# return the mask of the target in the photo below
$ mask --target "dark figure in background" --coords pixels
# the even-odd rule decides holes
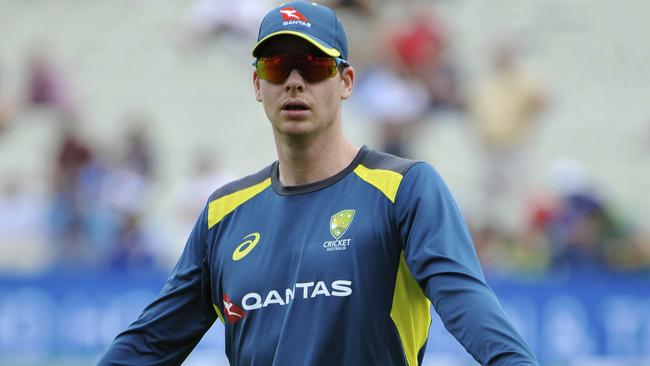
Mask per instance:
[[[77,128],[77,123],[73,121],[65,121],[61,125],[61,139],[55,162],[54,174],[52,184],[52,207],[50,216],[53,232],[54,243],[61,246],[60,255],[60,261],[65,264],[74,265],[82,265],[88,263],[92,258],[93,254],[88,245],[88,238],[84,229],[86,203],[81,188],[83,184],[84,170],[92,164],[95,158],[95,153],[79,134]]]
[[[57,116],[60,120],[69,120],[78,118],[78,110],[70,81],[44,45],[35,45],[28,57],[26,64],[26,88],[25,103],[27,107],[43,107],[51,109]]]

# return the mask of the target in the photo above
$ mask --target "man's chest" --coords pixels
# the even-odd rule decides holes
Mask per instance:
[[[390,282],[391,273],[399,256],[400,245],[397,241],[389,205],[370,200],[366,197],[357,196],[347,199],[283,199],[255,202],[233,213],[220,227],[213,240],[210,257],[213,293],[218,301],[222,299],[227,318],[231,309],[234,322],[248,313],[262,309],[280,309],[291,304],[295,306],[353,296],[355,290],[371,291],[382,281]]]

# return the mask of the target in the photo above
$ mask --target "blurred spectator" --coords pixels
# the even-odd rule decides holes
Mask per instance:
[[[191,167],[192,171],[190,177],[186,180],[177,197],[178,213],[183,217],[183,221],[191,220],[191,226],[204,207],[208,198],[214,191],[235,178],[235,175],[224,170],[221,165],[221,159],[219,153],[215,153],[213,149],[201,148],[195,151],[191,160]]]
[[[19,176],[10,175],[1,183],[0,190],[0,268],[4,271],[37,271],[45,267],[49,264],[51,253],[45,246],[45,235],[41,229],[45,221],[42,199],[39,195],[26,189],[26,185]]]
[[[66,266],[106,265],[119,270],[130,270],[133,263],[149,266],[152,262],[149,235],[141,226],[154,170],[151,147],[147,139],[146,124],[141,116],[135,114],[130,117],[131,125],[123,139],[125,146],[116,150],[101,150],[96,144],[93,149],[80,135],[73,122],[68,121],[62,125],[62,135],[54,174],[52,215],[53,241],[61,247],[60,264]]]
[[[550,267],[553,254],[553,249],[547,233],[547,228],[555,213],[559,204],[554,196],[539,194],[531,199],[527,206],[527,210],[526,221],[520,231],[515,235],[515,239],[509,249],[509,265],[512,270],[519,273],[524,272],[539,274],[547,271]]]
[[[364,72],[367,65],[371,65],[376,54],[375,49],[380,46],[375,38],[377,32],[373,30],[377,28],[377,23],[381,23],[379,16],[379,5],[377,0],[325,0],[318,3],[335,9],[341,21],[345,27],[348,39],[348,48],[350,51],[349,60],[354,66],[358,74]]]
[[[128,213],[123,215],[123,219],[115,238],[115,242],[109,253],[109,265],[110,269],[120,272],[133,272],[150,270],[156,266],[156,259],[150,248],[150,244],[151,238],[147,237],[147,232],[143,228],[141,215],[133,213]]]
[[[380,49],[374,59],[375,64],[368,67],[365,73],[360,73],[356,95],[362,111],[373,121],[379,125],[382,143],[381,150],[400,156],[406,157],[413,156],[409,149],[417,123],[427,117],[431,111],[436,112],[440,108],[456,107],[460,104],[457,95],[455,74],[453,65],[447,62],[447,47],[441,24],[429,12],[416,8],[413,15],[383,36],[385,39],[379,42],[388,46]]]
[[[393,53],[392,57],[395,58],[401,72],[405,77],[418,80],[423,83],[430,96],[431,108],[455,108],[460,106],[456,65],[452,60],[447,37],[442,24],[436,15],[432,13],[429,7],[415,7],[407,22],[400,24],[396,31],[389,36]]]
[[[488,225],[495,226],[496,230],[509,232],[511,236],[524,222],[518,222],[517,218],[523,217],[523,209],[521,205],[527,192],[529,162],[527,156],[527,150],[535,123],[544,106],[544,93],[540,84],[531,74],[520,66],[516,52],[511,45],[503,43],[497,46],[492,57],[492,70],[487,80],[480,84],[471,99],[470,103],[473,125],[478,135],[480,151],[479,167],[481,195],[478,217],[479,225]]]
[[[150,117],[142,112],[132,112],[127,117],[126,125],[129,126],[125,138],[126,146],[124,160],[125,165],[145,178],[149,179],[153,178],[154,170],[154,151],[147,135],[150,124]]]
[[[28,56],[27,62],[26,99],[26,105],[36,107],[49,107],[63,119],[68,119],[76,117],[77,109],[71,87],[70,83],[60,68],[56,63],[46,47],[41,44],[38,44],[33,47]]]
[[[87,238],[84,231],[84,197],[80,194],[80,189],[82,174],[85,168],[92,164],[95,155],[89,146],[79,135],[75,121],[65,119],[61,127],[61,134],[59,147],[55,157],[55,164],[52,188],[51,222],[53,233],[52,239],[54,244],[61,247],[60,254],[62,263],[71,263],[82,264],[90,261],[92,254],[87,245]]]
[[[258,31],[257,26],[269,7],[274,3],[268,0],[240,0],[235,2],[222,0],[195,0],[192,4],[182,20],[185,36],[184,41],[189,44],[201,44],[221,35],[228,34],[237,37],[245,37],[252,38],[256,36]],[[375,0],[326,0],[318,3],[339,9],[351,10],[357,15],[368,16],[373,14],[375,10]]]
[[[195,222],[197,217],[205,206],[210,195],[217,189],[236,178],[236,176],[225,170],[221,165],[222,158],[220,153],[206,147],[202,147],[194,151],[189,163],[191,171],[188,178],[184,179],[183,183],[174,196],[174,204],[176,215],[177,228],[174,242],[180,246],[184,245],[185,241]],[[175,261],[179,251],[175,251],[171,256]]]
[[[619,217],[615,216],[614,211],[595,187],[584,166],[577,161],[566,159],[555,163],[552,169],[559,203],[548,223],[547,233],[554,250],[553,264],[555,268],[567,268],[573,270],[608,267],[613,268],[637,268],[650,266],[650,245],[640,233]]]
[[[430,102],[429,96],[426,89],[419,81],[403,78],[393,69],[388,68],[389,64],[368,69],[364,75],[360,75],[357,87],[355,101],[368,119],[379,126],[381,137],[381,150],[399,156],[405,157],[412,156],[409,147],[415,124],[426,115]]]
[[[650,238],[647,227],[629,227],[623,226],[621,232],[620,238],[614,242],[614,245],[608,246],[606,255],[609,263],[613,268],[624,270],[650,270]]]
[[[152,182],[155,172],[155,164],[153,160],[153,150],[148,138],[148,131],[149,121],[144,113],[133,113],[127,117],[127,123],[129,127],[123,139],[125,146],[119,149],[119,154],[112,154],[112,159],[106,164],[99,192],[100,205],[95,213],[97,217],[110,217],[110,230],[97,236],[97,240],[105,240],[109,237],[109,242],[101,244],[102,248],[108,245],[109,259],[108,265],[114,270],[130,271],[150,269],[155,263],[152,245],[152,237],[144,225]]]
[[[8,100],[4,96],[0,90],[0,136],[8,128],[12,112],[11,111],[11,107]]]
[[[195,0],[192,4],[182,20],[184,30],[182,42],[186,45],[196,45],[205,43],[216,37],[224,34],[228,34],[237,37],[245,37],[252,38],[256,36],[258,30],[256,26],[264,15],[267,8],[268,0],[241,0],[237,1],[213,0]]]
[[[3,81],[3,75],[1,65],[0,66],[0,137],[3,132],[8,126],[13,113],[14,113],[13,107],[9,96],[6,92],[4,88]]]
[[[526,222],[513,233],[498,228],[492,225],[473,227],[473,235],[479,256],[487,272],[511,272],[533,274],[543,274],[548,271],[577,272],[585,272],[607,270],[634,270],[650,268],[650,241],[646,233],[631,222],[618,215],[605,198],[596,188],[594,183],[587,173],[586,167],[573,159],[563,159],[554,163],[551,170],[552,185],[550,190],[536,194],[527,206]]]
[[[372,16],[377,10],[377,1],[373,0],[324,0],[319,2],[319,4],[327,6],[334,9],[337,13],[344,11],[352,11],[356,14],[362,16]]]
[[[613,223],[608,215],[603,198],[596,192],[587,174],[584,166],[576,161],[569,159],[556,162],[552,168],[552,172],[559,201],[557,209],[549,221],[547,230],[554,248],[554,267],[569,267],[578,269],[605,265],[604,250],[613,228]]]
[[[518,231],[513,233],[500,230],[494,226],[488,225],[472,227],[472,233],[480,260],[486,272],[491,273],[497,272],[506,274],[511,273],[533,275],[544,274],[550,268],[553,252],[547,233],[547,227],[552,211],[548,201],[537,201],[531,207],[529,219]]]

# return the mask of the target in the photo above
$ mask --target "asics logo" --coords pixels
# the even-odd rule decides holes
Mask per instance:
[[[252,251],[258,243],[260,238],[260,233],[255,232],[248,235],[243,238],[244,241],[237,246],[233,252],[232,257],[233,261],[238,261],[242,259]]]

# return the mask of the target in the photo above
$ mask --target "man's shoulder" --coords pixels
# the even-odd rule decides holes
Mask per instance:
[[[395,203],[396,196],[405,176],[414,166],[421,165],[419,161],[401,158],[390,154],[375,151],[367,148],[365,152],[354,172],[364,181],[380,191],[393,203]]]
[[[209,199],[209,203],[223,197],[258,185],[268,183],[270,186],[271,169],[273,164],[265,167],[257,172],[235,180],[228,183],[219,188],[212,193]]]
[[[369,149],[368,148],[365,156],[361,159],[360,164],[369,169],[378,169],[391,171],[403,175],[411,168],[415,165],[423,161],[420,161],[403,158],[390,154]]]
[[[430,164],[421,160],[414,160],[402,158],[389,154],[368,149],[368,151],[360,162],[361,170],[355,168],[355,172],[365,181],[382,191],[391,201],[396,202],[398,191],[405,192],[401,195],[414,193],[417,195],[427,192],[431,193],[436,190],[446,186],[443,179],[434,167]]]

